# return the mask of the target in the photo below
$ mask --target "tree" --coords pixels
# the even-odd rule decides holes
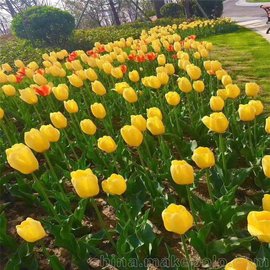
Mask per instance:
[[[165,0],[152,0],[152,2],[154,6],[156,13],[157,18],[161,18],[162,17],[160,13],[160,10],[163,5],[165,5]]]

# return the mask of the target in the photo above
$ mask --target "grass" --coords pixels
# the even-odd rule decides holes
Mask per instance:
[[[257,82],[263,88],[263,96],[270,102],[270,75],[269,71],[270,65],[270,43],[258,34],[246,28],[239,28],[236,32],[217,35],[206,38],[203,39],[214,43],[214,48],[212,52],[212,58],[220,60],[225,68],[242,87],[243,88],[244,83],[251,81]]]

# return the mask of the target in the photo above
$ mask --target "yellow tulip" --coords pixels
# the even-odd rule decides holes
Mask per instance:
[[[87,68],[89,69],[84,70],[85,74],[89,81],[90,80],[92,82],[97,80],[98,78],[97,74],[96,73],[92,68]]]
[[[123,78],[123,73],[121,67],[114,67],[116,68],[112,68],[111,73],[111,74],[114,78],[119,79]]]
[[[240,120],[245,121],[251,121],[255,119],[256,115],[256,111],[254,107],[249,104],[244,104],[246,105],[240,104],[239,107],[238,112],[240,119]]]
[[[46,85],[48,82],[46,78],[42,75],[38,73],[36,73],[33,77],[34,82],[39,85]]]
[[[190,228],[192,228],[194,221],[193,217],[189,211],[183,206],[182,205],[170,204],[162,213],[162,217],[165,229],[170,232],[172,232],[181,235],[185,234]]]
[[[92,104],[90,108],[92,113],[96,118],[100,119],[104,119],[106,116],[106,111],[104,107],[101,103],[95,103],[93,104]]]
[[[10,83],[16,83],[17,81],[17,79],[15,75],[14,74],[10,74],[8,75],[7,76],[7,81]]]
[[[255,112],[256,116],[257,116],[263,113],[264,108],[263,103],[259,100],[251,100],[247,103],[250,105],[254,107],[255,108]]]
[[[226,264],[225,269],[226,270],[255,270],[257,269],[256,264],[244,258],[237,258]]]
[[[186,93],[188,93],[192,91],[192,86],[189,80],[186,77],[182,77],[177,80],[179,89],[183,92]]]
[[[195,149],[192,156],[192,159],[196,164],[199,168],[203,169],[213,167],[215,164],[215,158],[213,152],[207,147],[199,147]]]
[[[229,84],[232,84],[232,79],[230,75],[224,75],[221,80],[223,85],[226,86]]]
[[[212,96],[210,99],[210,106],[211,110],[216,111],[222,111],[224,107],[225,103],[223,99],[219,96]]]
[[[262,163],[263,171],[266,177],[269,178],[270,178],[270,155],[265,155],[262,159]]]
[[[168,104],[173,106],[177,106],[179,104],[181,99],[179,94],[177,92],[173,91],[169,91],[169,92],[165,94],[165,97]]]
[[[83,81],[87,79],[87,77],[84,70],[77,70],[79,71],[75,71],[75,74]]]
[[[194,81],[194,80],[198,80],[201,76],[202,72],[201,74],[201,69],[198,67],[192,64],[190,66],[189,64],[186,68],[186,70],[190,78]]]
[[[175,69],[173,64],[169,63],[166,63],[168,64],[165,64],[165,69],[168,75],[173,75],[175,73]]]
[[[24,133],[24,138],[25,144],[33,150],[37,152],[42,153],[46,151],[50,148],[50,143],[46,136],[37,129],[32,128],[30,131]]]
[[[20,60],[18,59],[14,61],[15,66],[18,68],[24,68],[25,67],[24,63]]]
[[[164,54],[160,54],[159,56],[158,54],[157,60],[159,65],[162,66],[166,64],[166,56]]]
[[[226,89],[218,89],[216,94],[218,94],[216,95],[220,97],[224,100],[226,100],[228,97]]]
[[[64,101],[68,99],[69,95],[69,90],[67,85],[65,84],[60,84],[56,87],[54,87],[53,86],[52,91],[56,99],[60,101]]]
[[[125,126],[121,128],[120,132],[122,137],[127,144],[132,147],[136,147],[140,146],[143,141],[143,135],[141,131],[136,127],[131,125],[125,125]]]
[[[63,129],[67,127],[67,118],[60,112],[53,112],[55,113],[50,113],[50,119],[52,123],[55,127],[59,129]]]
[[[153,135],[161,135],[165,133],[165,127],[162,121],[159,117],[155,116],[153,117],[149,117],[147,120],[147,128],[152,134]]]
[[[64,101],[64,106],[67,111],[68,112],[72,114],[73,113],[77,113],[79,110],[77,102],[75,100],[71,99],[72,100]]]
[[[129,88],[125,88],[123,91],[123,98],[130,103],[134,103],[138,101],[138,97],[136,91],[131,87],[127,87]]]
[[[80,127],[82,131],[86,134],[91,136],[95,134],[97,129],[96,125],[94,124],[92,120],[88,119],[85,119],[80,122]]]
[[[202,80],[198,80],[193,82],[193,87],[196,92],[200,93],[204,91],[205,89],[205,85],[203,81]]]
[[[211,61],[209,60],[203,62],[204,67],[207,71],[210,70],[211,70]]]
[[[210,69],[215,72],[218,70],[222,69],[222,66],[220,62],[218,61],[211,61],[211,68]]]
[[[143,132],[144,131],[146,130],[146,119],[141,115],[131,115],[131,125],[136,127],[138,129]]]
[[[161,84],[161,85],[165,85],[168,84],[169,80],[169,77],[167,73],[165,72],[159,72],[158,74],[157,72],[157,77],[159,80]],[[150,81],[150,87],[151,85],[151,79]]]
[[[129,75],[129,79],[133,82],[138,82],[140,80],[140,76],[137,70],[132,70],[134,71],[129,72],[128,77]]]
[[[115,142],[112,137],[108,136],[104,136],[98,139],[98,148],[107,153],[111,153],[116,151],[117,147],[116,143]]]
[[[150,76],[149,78],[148,76],[148,80],[147,84],[148,82],[148,87],[150,87],[154,89],[159,89],[161,86],[161,82],[159,78],[160,77],[154,76]]]
[[[171,163],[170,171],[174,182],[180,185],[185,185],[192,184],[194,181],[194,172],[193,167],[184,160],[173,160]]]
[[[48,125],[42,125],[40,128],[40,132],[46,137],[49,142],[56,142],[58,141],[60,137],[60,133],[59,130],[54,127],[50,124]]]
[[[67,77],[71,85],[73,85],[75,87],[79,88],[83,86],[83,81],[78,75],[74,74],[73,74],[69,76],[67,76]]]
[[[211,131],[218,133],[225,133],[229,125],[229,122],[225,115],[221,112],[217,112],[210,114],[210,116],[204,116],[202,119],[202,121],[207,128]]]
[[[28,68],[34,71],[38,69],[39,67],[39,65],[34,61],[30,62],[27,66]]]
[[[126,180],[121,175],[117,174],[112,174],[110,177],[103,181],[102,182],[102,188],[104,192],[109,194],[112,195],[121,195],[126,191],[127,187]]]
[[[71,177],[71,181],[74,188],[79,197],[86,199],[98,195],[99,191],[98,179],[97,178],[90,169],[86,169],[84,170],[80,170],[74,171],[70,173]]]
[[[99,81],[95,80],[97,81],[95,81],[91,83],[92,89],[93,92],[100,96],[101,96],[105,95],[107,91],[106,90],[106,89],[103,84]]]
[[[3,91],[6,96],[12,96],[16,95],[16,91],[15,87],[9,84],[10,85],[3,85],[2,88]]]
[[[247,96],[251,97],[255,97],[259,94],[260,90],[260,86],[258,84],[254,83],[246,83],[245,86],[245,92]]]
[[[1,121],[4,117],[4,113],[5,114],[4,110],[0,107],[0,119]]]
[[[248,230],[251,235],[257,237],[259,241],[267,243],[270,243],[270,229],[269,231],[270,225],[270,212],[268,211],[253,211],[248,214],[247,220],[248,222]]]
[[[226,88],[227,93],[227,97],[230,98],[234,99],[238,97],[240,95],[240,91],[239,87],[235,84],[227,84],[225,88]]]
[[[7,63],[3,63],[5,64],[2,64],[2,70],[6,72],[11,72],[12,71],[12,67]]]
[[[265,123],[265,130],[269,135],[270,133],[270,117],[267,117]]]
[[[115,86],[115,90],[117,93],[122,95],[125,88],[129,88],[130,87],[128,83],[124,82],[119,82],[121,83],[116,83]]]
[[[111,72],[113,68],[112,64],[108,62],[106,62],[102,64],[102,68],[105,73],[107,74],[111,74]]]
[[[34,89],[30,88],[26,88],[22,90],[19,90],[20,95],[20,99],[21,99],[28,104],[32,105],[37,103],[38,102],[38,98]]]
[[[6,83],[7,81],[7,76],[4,72],[0,70],[0,83]]]
[[[14,145],[10,148],[5,151],[7,156],[7,160],[10,166],[14,169],[24,174],[30,174],[39,169],[39,165],[37,160],[30,148],[29,148],[25,145],[21,143],[20,144],[16,144]]]
[[[262,200],[263,210],[266,211],[270,211],[270,194],[265,194]]]
[[[150,107],[152,108],[148,108],[147,111],[147,118],[153,117],[156,116],[161,120],[163,119],[162,113],[160,109],[156,107]]]
[[[216,72],[216,76],[218,80],[221,80],[224,75],[227,75],[227,72],[223,69],[218,70]]]
[[[41,223],[38,221],[29,217],[27,219],[21,222],[21,224],[16,226],[16,230],[18,235],[27,242],[28,242],[32,243],[42,239],[47,236],[47,235]]]

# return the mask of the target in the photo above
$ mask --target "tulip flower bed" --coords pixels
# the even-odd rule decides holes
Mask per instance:
[[[39,67],[34,61],[26,65],[20,60],[15,61],[15,71],[7,63],[2,65],[0,80],[2,91],[0,100],[1,162],[1,188],[0,241],[5,269],[90,269],[108,266],[118,269],[206,269],[246,270],[269,269],[270,261],[270,187],[270,162],[269,149],[270,118],[264,113],[264,106],[259,96],[261,90],[258,82],[247,82],[244,89],[240,89],[219,61],[211,58],[212,43],[196,41],[196,36],[189,34],[195,26],[201,25],[202,32],[221,24],[231,24],[227,19],[200,21],[163,27],[156,27],[142,32],[139,39],[127,38],[106,44],[96,43],[93,50],[68,52],[64,50],[43,55],[43,67]]]

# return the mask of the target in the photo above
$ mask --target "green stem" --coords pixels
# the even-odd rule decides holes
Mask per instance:
[[[43,122],[41,117],[37,109],[36,105],[33,105],[35,111],[40,121],[40,124],[44,123]]]
[[[32,176],[35,182],[35,187],[37,191],[43,198],[45,202],[51,213],[60,224],[61,222],[55,209],[54,208],[53,204],[50,201],[46,193],[45,189],[42,184],[41,180],[38,179],[34,173],[32,173]]]
[[[195,210],[194,207],[192,200],[191,191],[189,186],[187,185],[186,184],[186,188],[188,199],[189,204],[192,214],[193,215],[196,228],[197,228],[198,223],[197,219],[197,215]]]
[[[249,125],[247,125],[248,131],[248,136],[250,149],[253,157],[254,157],[254,152],[252,140],[252,128],[251,124]]]
[[[116,248],[116,245],[107,229],[104,221],[101,215],[100,210],[99,210],[95,201],[95,199],[91,199],[91,203],[93,207],[98,218],[100,224],[102,228],[105,232],[113,247]]]
[[[192,265],[188,251],[187,246],[186,244],[184,235],[181,235],[181,240],[183,244],[184,251],[188,264],[188,269],[191,270],[193,269]]]
[[[211,186],[209,174],[209,170],[207,168],[206,170],[206,181],[209,194],[210,198],[212,202],[213,203],[214,203],[214,199]]]
[[[0,125],[7,139],[10,146],[14,145],[13,144],[7,130],[6,131],[5,125],[1,119],[0,121]]]
[[[222,159],[222,163],[224,175],[224,178],[226,181],[227,177],[226,179],[227,169],[225,155],[224,143],[224,139],[222,135],[223,134],[219,134],[219,148],[221,152]]]
[[[79,161],[79,158],[74,149],[72,145],[72,143],[68,136],[67,132],[63,129],[63,132],[70,146],[71,150],[73,153],[77,161],[78,159]]]

